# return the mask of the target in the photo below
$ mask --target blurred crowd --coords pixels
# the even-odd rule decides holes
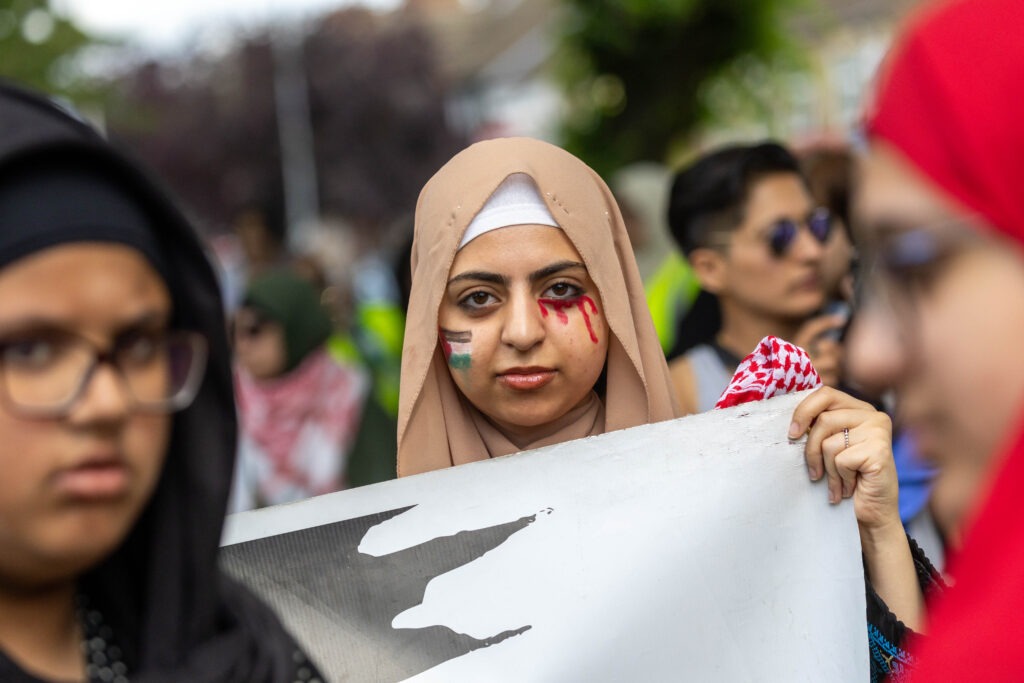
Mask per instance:
[[[1017,502],[1024,475],[1020,425],[1024,388],[1016,353],[1024,326],[1024,217],[1017,184],[1024,177],[1023,6],[1016,0],[946,0],[915,14],[882,67],[857,140],[806,145],[779,140],[736,141],[696,151],[680,168],[635,163],[604,179],[555,145],[509,138],[482,141],[452,158],[424,187],[414,220],[399,227],[398,249],[358,248],[323,225],[293,241],[283,201],[270,196],[239,208],[223,234],[201,239],[156,183],[77,119],[14,87],[0,93],[0,435],[17,434],[24,451],[64,450],[69,461],[52,477],[0,454],[0,588],[0,681],[127,680],[125,671],[171,671],[148,680],[185,680],[195,670],[235,672],[188,680],[292,680],[306,664],[301,650],[261,605],[215,570],[213,557],[223,513],[250,510],[609,431],[714,409],[746,358],[768,336],[793,343],[826,385],[796,410],[792,437],[808,436],[808,474],[828,481],[833,501],[854,498],[865,556],[872,672],[896,680],[1021,680],[1024,601],[1024,519]],[[525,358],[544,342],[580,373],[527,363],[497,373],[503,388],[524,394],[558,386],[549,399],[525,407],[485,387],[506,348]],[[30,638],[2,616],[39,610],[37,583],[53,616]],[[87,670],[67,648],[61,638],[89,643]],[[543,279],[545,288],[521,307],[518,293]],[[188,567],[175,557],[183,547],[197,549]],[[50,508],[44,483],[60,480]],[[559,328],[579,319],[578,339]]]

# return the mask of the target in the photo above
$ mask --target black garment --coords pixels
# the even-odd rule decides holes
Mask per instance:
[[[233,468],[237,429],[226,326],[217,280],[195,231],[159,185],[85,123],[47,100],[10,85],[0,84],[0,178],[25,167],[85,168],[121,188],[138,203],[151,226],[161,268],[173,300],[175,328],[201,331],[209,342],[209,365],[198,395],[190,407],[174,416],[168,455],[155,492],[120,548],[79,579],[79,589],[101,613],[122,649],[131,682],[270,683],[315,678],[308,663],[272,612],[251,594],[221,572],[215,563]],[[8,225],[0,244],[22,243],[33,238],[32,227],[24,226],[25,236],[7,234],[20,228]],[[0,671],[6,676],[11,663],[0,655]],[[122,237],[99,234],[96,239],[119,242]],[[92,239],[87,231],[72,240]]]
[[[80,595],[76,599],[76,615],[82,627],[83,635],[82,649],[86,667],[86,678],[89,683],[128,683],[128,671],[120,644],[114,638],[112,629],[106,623],[101,613],[91,607],[84,596]],[[27,673],[0,651],[0,681],[7,683],[59,683],[41,679]]]
[[[906,649],[907,637],[922,638],[920,634],[915,633],[901,622],[889,609],[866,579],[868,635],[872,683],[887,681],[891,683],[908,680],[914,669],[914,658]],[[913,539],[908,536],[920,589],[929,601],[947,588],[939,573]]]
[[[7,683],[59,683],[54,681],[45,681],[30,675],[26,673],[0,651],[0,681]]]

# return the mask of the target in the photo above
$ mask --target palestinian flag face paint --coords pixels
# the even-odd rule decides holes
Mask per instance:
[[[471,364],[471,345],[472,333],[468,331],[456,331],[439,328],[440,337],[445,357],[450,367],[454,369],[468,369]]]

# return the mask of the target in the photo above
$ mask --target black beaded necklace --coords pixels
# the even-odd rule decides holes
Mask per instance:
[[[83,630],[82,651],[86,664],[86,675],[89,683],[129,683],[128,672],[121,649],[114,642],[114,635],[110,626],[106,624],[100,611],[90,606],[87,596],[79,594],[76,598],[76,613]]]

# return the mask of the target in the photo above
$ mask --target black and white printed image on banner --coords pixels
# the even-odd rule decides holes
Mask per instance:
[[[266,599],[331,680],[368,682],[712,680],[719,681],[864,681],[869,677],[864,582],[857,525],[850,501],[830,507],[823,484],[808,481],[802,443],[785,438],[792,412],[803,395],[797,394],[632,429],[229,517],[221,549],[223,566]]]

